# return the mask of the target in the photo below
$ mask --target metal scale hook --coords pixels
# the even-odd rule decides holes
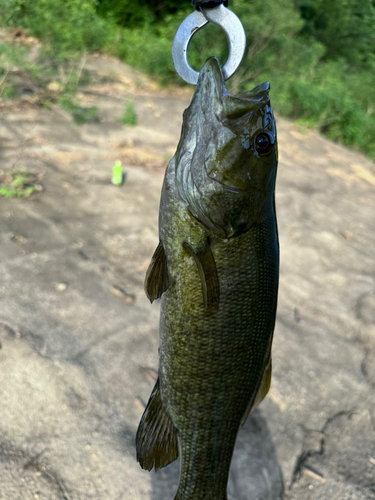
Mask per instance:
[[[178,74],[188,83],[195,85],[197,84],[199,73],[192,68],[189,64],[187,56],[188,47],[191,39],[196,32],[202,28],[209,22],[219,26],[225,33],[228,41],[229,49],[229,55],[227,60],[222,69],[224,79],[227,80],[233,75],[239,66],[245,53],[246,43],[246,37],[244,29],[240,20],[232,11],[220,4],[216,7],[210,8],[206,8],[200,7],[200,11],[196,10],[185,19],[179,27],[175,35],[172,46],[172,57],[175,68]]]

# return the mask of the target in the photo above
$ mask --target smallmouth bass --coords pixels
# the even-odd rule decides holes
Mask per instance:
[[[277,143],[275,122],[269,100],[269,84],[265,83],[248,92],[233,97],[226,88],[218,61],[211,57],[202,69],[192,102],[184,113],[181,138],[175,155],[167,167],[161,197],[159,220],[159,242],[146,275],[145,290],[151,302],[161,296],[159,376],[139,425],[136,441],[138,461],[143,468],[149,470],[164,467],[180,456],[181,462],[180,482],[175,500],[227,500],[227,482],[232,455],[238,430],[249,414],[267,394],[271,378],[271,347],[276,314],[279,268],[279,250],[274,195],[277,165]]]

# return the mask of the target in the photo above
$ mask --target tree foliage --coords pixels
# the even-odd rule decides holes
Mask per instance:
[[[176,0],[140,0],[136,1],[132,0],[98,0],[97,7],[98,14],[105,17],[110,16],[120,25],[124,27],[129,27],[133,28],[151,22],[156,22],[161,20],[167,15],[173,14],[185,7],[183,2]]]
[[[338,58],[344,58],[347,62],[355,67],[364,67],[374,59],[375,39],[375,3],[370,0],[329,0],[314,0],[307,3],[300,3],[299,8],[304,24],[301,34],[314,38],[326,47],[325,60],[334,60]]]
[[[108,31],[105,21],[96,14],[96,0],[32,0],[7,0],[0,3],[0,17],[3,25],[21,26],[29,30],[31,34],[49,43],[50,48],[56,58],[63,59],[73,53],[86,50],[93,51],[100,49],[106,42],[108,35]]]
[[[244,62],[228,84],[235,90],[243,90],[267,80],[271,82],[273,106],[286,116],[298,119],[309,126],[314,126],[333,140],[357,147],[375,158],[375,145],[372,138],[375,132],[374,91],[375,71],[375,0],[231,0],[230,7],[240,18],[247,34],[247,47]],[[75,51],[105,50],[154,75],[163,83],[182,83],[176,74],[170,56],[171,43],[176,30],[181,22],[193,9],[189,0],[64,0],[9,0],[0,3],[1,24],[23,25],[33,34],[47,41],[57,57],[62,58]],[[216,55],[223,64],[227,56],[227,43],[224,35],[216,26],[208,25],[194,36],[189,48],[189,63],[198,70],[209,55]]]

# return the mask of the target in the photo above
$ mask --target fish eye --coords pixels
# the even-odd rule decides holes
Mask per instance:
[[[255,137],[254,144],[256,150],[260,155],[264,155],[268,154],[271,150],[273,145],[271,142],[269,135],[263,132],[261,133],[260,133]]]

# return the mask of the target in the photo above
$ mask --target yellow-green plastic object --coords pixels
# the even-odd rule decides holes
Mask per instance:
[[[112,184],[116,185],[118,186],[123,184],[123,169],[122,164],[120,160],[116,160],[115,164],[113,165],[112,172]]]

